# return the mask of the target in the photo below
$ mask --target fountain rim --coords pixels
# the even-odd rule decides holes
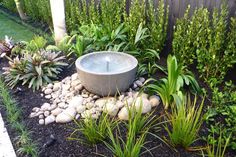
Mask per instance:
[[[78,69],[84,72],[91,74],[98,75],[102,75],[104,76],[109,75],[113,75],[125,73],[130,71],[134,69],[138,66],[138,62],[136,58],[133,56],[129,54],[123,52],[111,51],[94,51],[96,52],[92,52],[84,55],[78,58],[75,63],[77,69]],[[85,68],[81,65],[81,61],[85,58],[89,56],[91,56],[95,54],[103,54],[106,53],[120,54],[124,56],[126,56],[132,59],[134,64],[130,64],[132,65],[128,68],[117,72],[96,72],[89,70]]]

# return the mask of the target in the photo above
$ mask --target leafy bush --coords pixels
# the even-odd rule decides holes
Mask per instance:
[[[31,41],[27,42],[25,42],[26,45],[25,50],[28,52],[34,53],[35,52],[40,51],[40,50],[45,48],[47,44],[47,41],[44,37],[40,36],[35,36]]]
[[[64,56],[60,56],[60,53],[57,53],[43,50],[33,54],[24,54],[22,58],[19,59],[18,57],[14,58],[14,59],[9,61],[9,67],[4,68],[5,72],[3,73],[5,76],[5,80],[10,87],[12,88],[17,84],[22,81],[22,85],[27,84],[29,88],[33,88],[33,90],[38,89],[47,83],[51,83],[51,79],[56,79],[58,74],[62,71],[62,66],[66,66],[67,64],[62,61],[66,58]]]
[[[184,147],[185,149],[189,148],[192,143],[196,141],[198,132],[203,122],[202,111],[203,106],[204,102],[204,98],[198,108],[196,105],[197,100],[196,96],[194,100],[192,103],[190,96],[187,97],[187,98],[180,103],[175,104],[178,106],[173,106],[171,109],[171,113],[169,114],[168,112],[167,116],[169,121],[170,121],[169,126],[167,124],[165,127],[170,139],[170,143],[175,147],[180,146]]]
[[[213,13],[212,18],[210,13],[207,8],[202,8],[196,9],[192,18],[189,18],[189,7],[187,10],[184,17],[178,20],[175,28],[173,44],[173,51],[182,64],[188,65],[192,64],[196,61],[198,71],[200,72],[200,77],[204,79],[204,81],[208,83],[212,88],[218,84],[222,83],[223,79],[230,67],[232,67],[236,60],[235,56],[236,52],[234,48],[236,44],[235,39],[235,32],[236,24],[235,19],[231,18],[230,30],[227,34],[227,26],[229,25],[227,21],[228,15],[228,9],[226,5],[222,3],[221,10],[214,9]]]
[[[233,82],[225,82],[225,87],[221,90],[217,88],[214,88],[212,95],[212,101],[213,105],[210,109],[209,107],[206,118],[206,121],[208,125],[208,130],[209,134],[206,138],[206,139],[210,145],[214,144],[216,142],[213,137],[215,137],[212,135],[220,136],[218,135],[222,134],[222,142],[226,142],[228,137],[231,135],[231,139],[228,145],[230,147],[235,150],[236,148],[236,133],[235,135],[236,129],[236,100],[236,86],[231,83]],[[220,128],[224,128],[223,130]]]
[[[92,119],[94,118],[90,115],[85,118],[87,119],[77,121],[75,120],[74,120],[76,125],[78,126],[77,128],[73,128],[74,131],[72,133],[69,138],[71,140],[77,140],[83,143],[96,144],[100,142],[102,142],[107,138],[108,134],[107,135],[108,129],[112,129],[112,130],[117,126],[118,122],[119,121],[110,118],[108,114],[102,113],[102,115],[97,119]],[[83,138],[79,138],[75,137],[76,132],[77,133],[80,132],[82,133],[84,137]]]
[[[177,63],[177,60],[175,56],[173,56],[169,55],[167,59],[167,64],[168,74],[167,78],[164,78],[158,81],[151,79],[147,82],[151,81],[155,81],[152,83],[147,85],[146,87],[152,92],[158,93],[160,96],[164,105],[165,109],[168,109],[169,105],[175,100],[175,101],[179,101],[183,98],[184,92],[184,88],[183,90],[184,85],[190,86],[193,90],[193,92],[197,93],[201,93],[201,89],[198,84],[193,75],[189,71],[185,72],[184,67],[180,64]]]

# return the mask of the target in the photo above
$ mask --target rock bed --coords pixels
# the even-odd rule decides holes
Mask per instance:
[[[142,103],[142,112],[143,114],[147,113],[151,111],[152,107],[159,105],[160,101],[159,96],[154,95],[149,97],[147,94],[138,92],[143,85],[145,79],[141,77],[133,83],[132,87],[126,92],[122,92],[119,96],[113,97],[101,97],[97,95],[91,93],[86,90],[81,83],[78,77],[77,72],[71,76],[67,77],[60,82],[56,82],[52,84],[48,84],[46,87],[42,88],[42,92],[41,96],[49,100],[49,103],[45,103],[40,107],[33,107],[31,115],[30,113],[30,118],[37,117],[39,118],[39,124],[43,125],[47,125],[54,122],[59,123],[66,123],[72,121],[75,117],[75,119],[84,118],[90,116],[95,119],[99,118],[102,112],[107,112],[111,117],[117,116],[122,120],[128,120],[128,108],[134,105],[136,109],[139,109]]]

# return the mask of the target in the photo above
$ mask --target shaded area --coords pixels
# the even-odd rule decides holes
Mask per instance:
[[[8,35],[10,37],[14,37],[12,38],[16,41],[20,41],[22,40],[26,41],[31,40],[34,35],[34,33],[26,27],[17,23],[16,22],[12,20],[7,18],[6,16],[1,13],[0,14],[0,39],[4,39],[5,35]]]

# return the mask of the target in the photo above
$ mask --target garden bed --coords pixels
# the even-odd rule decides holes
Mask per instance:
[[[99,156],[95,154],[102,154],[108,156],[112,156],[111,152],[109,152],[103,144],[99,144],[93,147],[82,144],[76,141],[71,141],[67,139],[73,130],[70,129],[70,127],[75,127],[75,124],[72,122],[65,124],[58,124],[54,123],[47,125],[39,125],[37,118],[29,118],[30,113],[32,112],[32,108],[41,106],[43,103],[48,101],[48,100],[40,96],[40,92],[38,91],[33,92],[32,89],[22,86],[18,86],[23,90],[20,92],[16,92],[16,88],[10,91],[12,95],[16,100],[20,108],[22,108],[22,122],[32,133],[31,137],[38,145],[40,156],[44,157],[59,156],[92,156],[90,157]],[[201,152],[188,152],[182,149],[177,152],[156,138],[151,137],[153,136],[148,136],[146,140],[151,142],[147,145],[148,149],[157,147],[150,152],[156,157],[182,156],[190,157],[188,156],[200,156],[199,153]],[[72,74],[76,71],[75,66],[72,66],[68,69],[64,69],[61,79]],[[16,136],[16,134],[13,129],[6,124],[9,131],[10,136],[13,141]],[[51,140],[50,137],[52,134],[55,138],[55,142],[44,148],[45,143]],[[157,115],[161,115],[163,113],[163,109],[160,104],[155,110]],[[0,64],[1,68],[7,66],[7,61],[3,60]],[[167,134],[163,131],[158,133],[157,134],[161,137],[163,137]],[[6,121],[6,116],[5,111],[2,107],[1,112]],[[159,72],[155,75],[159,76],[163,76],[163,73]],[[141,156],[151,156],[147,153]],[[15,143],[13,142],[13,146]],[[198,143],[201,144],[202,142]]]

